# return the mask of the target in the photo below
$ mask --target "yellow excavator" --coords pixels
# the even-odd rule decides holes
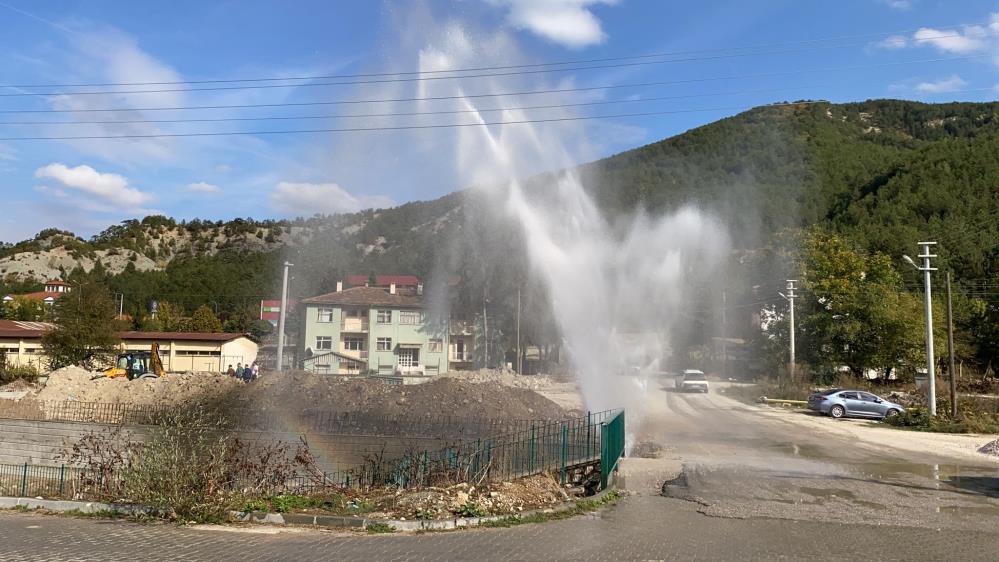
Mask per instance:
[[[129,380],[163,377],[166,373],[159,355],[159,343],[153,342],[150,351],[128,351],[118,354],[114,367],[105,370],[104,375],[109,378],[125,377]]]

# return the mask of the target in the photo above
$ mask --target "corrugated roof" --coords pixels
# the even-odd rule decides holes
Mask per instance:
[[[423,304],[423,297],[419,295],[405,294],[391,294],[385,289],[374,287],[362,287],[349,288],[339,292],[334,292],[305,299],[300,302],[308,304],[328,304],[346,306],[392,306],[421,308]]]
[[[9,338],[37,338],[42,336],[45,332],[54,327],[54,325],[49,323],[41,322],[16,321],[10,320],[0,320],[0,337]]]
[[[164,340],[187,341],[206,341],[227,342],[244,336],[244,334],[234,333],[211,333],[189,332],[156,332],[126,331],[118,334],[122,340]]]

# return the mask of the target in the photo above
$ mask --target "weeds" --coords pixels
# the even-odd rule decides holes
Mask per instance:
[[[919,431],[945,433],[999,433],[999,416],[987,413],[966,413],[954,419],[945,414],[941,414],[936,417],[931,417],[925,408],[911,408],[898,415],[884,420],[887,425],[898,428]]]
[[[366,525],[365,529],[368,534],[378,534],[391,533],[395,531],[393,527],[385,523],[377,522],[373,523],[370,523]]]
[[[570,510],[547,512],[540,511],[525,515],[514,515],[493,520],[482,522],[480,526],[490,528],[503,528],[526,524],[565,519],[594,511],[606,506],[614,504],[621,496],[619,492],[612,490],[603,496],[597,499],[577,501]]]

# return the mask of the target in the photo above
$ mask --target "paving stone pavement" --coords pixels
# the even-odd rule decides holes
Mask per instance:
[[[0,561],[84,561],[235,560],[244,561],[298,560],[459,561],[578,560],[582,561],[713,560],[995,560],[999,547],[999,532],[949,532],[918,528],[768,519],[737,519],[709,517],[697,512],[697,504],[679,499],[650,496],[628,496],[598,514],[567,520],[502,529],[488,529],[414,535],[364,535],[306,530],[280,530],[256,527],[252,530],[188,528],[167,524],[145,524],[14,513],[0,514]]]

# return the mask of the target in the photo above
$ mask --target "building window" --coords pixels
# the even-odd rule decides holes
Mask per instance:
[[[360,309],[344,309],[344,315],[349,318],[358,318],[362,316]]]
[[[428,343],[428,352],[434,352],[438,353],[442,352],[443,348],[443,343],[442,339],[431,339]]]
[[[422,313],[417,311],[401,311],[399,316],[399,320],[400,324],[409,324],[413,325],[422,323]]]
[[[387,324],[391,323],[392,311],[390,310],[377,310],[377,323],[382,324]]]
[[[348,337],[344,339],[344,350],[355,351],[362,351],[365,349],[364,338]]]
[[[332,350],[332,337],[326,336],[316,336],[316,350]]]
[[[391,351],[392,346],[392,342],[391,338],[377,338],[376,343],[376,351]]]
[[[324,308],[318,308],[318,316],[317,321],[327,323],[333,321],[334,309],[332,308]]]

